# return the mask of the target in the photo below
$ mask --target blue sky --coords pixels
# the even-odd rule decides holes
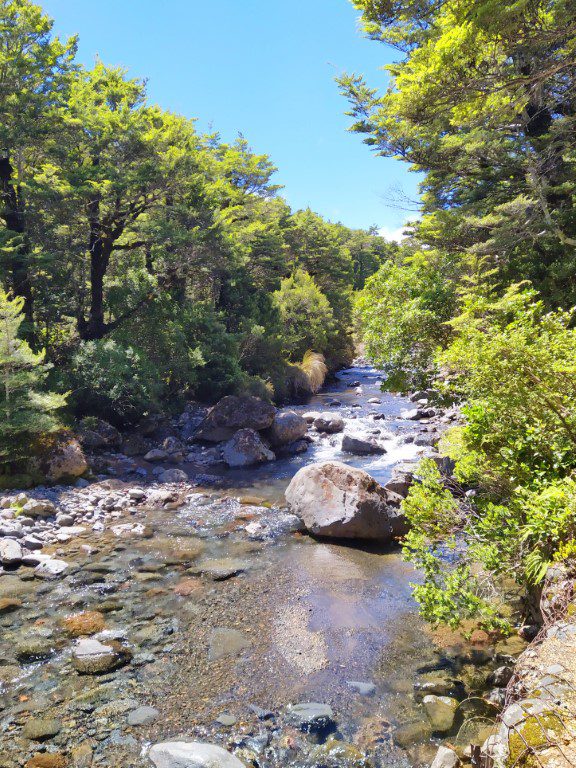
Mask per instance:
[[[380,44],[364,39],[358,27],[357,13],[348,0],[214,0],[97,0],[38,0],[55,21],[58,35],[80,34],[79,59],[89,66],[97,55],[106,63],[123,65],[134,76],[148,78],[149,99],[165,108],[198,119],[198,130],[217,130],[225,140],[232,140],[241,131],[255,151],[269,154],[279,169],[277,181],[285,186],[283,194],[294,208],[310,207],[330,219],[354,227],[376,226],[391,233],[414,215],[394,207],[389,200],[398,188],[411,197],[416,197],[417,178],[401,162],[374,156],[358,135],[347,133],[346,103],[333,80],[342,71],[364,73],[370,84],[385,88],[386,75],[381,68],[397,54]]]

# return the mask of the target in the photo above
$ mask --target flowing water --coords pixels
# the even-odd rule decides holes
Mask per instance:
[[[22,707],[60,717],[64,725],[54,743],[68,750],[75,742],[90,741],[98,765],[146,765],[125,756],[138,745],[182,735],[251,749],[259,765],[317,764],[281,716],[292,703],[317,702],[331,705],[340,736],[354,751],[336,764],[364,764],[357,755],[365,753],[379,765],[427,763],[435,747],[427,720],[413,694],[415,682],[462,671],[462,658],[469,651],[457,637],[440,644],[418,616],[409,583],[418,578],[396,548],[356,547],[314,540],[295,531],[292,517],[281,510],[284,490],[296,470],[310,462],[337,458],[364,469],[384,483],[396,465],[415,460],[421,450],[405,437],[419,428],[400,417],[411,405],[406,399],[381,392],[378,372],[370,368],[354,368],[340,373],[336,382],[298,411],[332,411],[346,417],[348,435],[379,431],[388,453],[375,457],[354,457],[340,454],[341,435],[316,440],[308,452],[251,470],[209,470],[220,485],[197,489],[178,509],[150,508],[138,511],[136,528],[119,517],[116,527],[63,544],[61,553],[77,568],[62,582],[42,584],[8,574],[0,578],[0,597],[16,597],[24,603],[18,613],[0,617],[0,687],[4,668],[5,688],[0,704],[0,746],[18,750],[9,738]],[[107,619],[103,637],[126,640],[135,652],[132,664],[100,678],[77,675],[70,667],[70,642],[60,631],[63,616],[85,609],[102,611]],[[31,634],[51,649],[45,658],[15,665],[14,648]],[[138,703],[152,704],[161,714],[153,724],[126,729],[124,710]],[[349,385],[359,380],[362,391]]]

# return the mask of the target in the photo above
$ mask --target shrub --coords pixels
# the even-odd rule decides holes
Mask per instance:
[[[434,356],[438,348],[448,341],[451,331],[445,324],[452,316],[456,301],[454,274],[454,259],[436,251],[426,251],[406,256],[402,262],[386,262],[376,274],[368,279],[364,288],[356,297],[355,313],[368,356],[386,372],[388,388],[395,389],[420,388],[428,384],[434,369]]]
[[[158,410],[159,400],[163,390],[163,386],[157,370],[140,349],[133,346],[124,346],[117,341],[111,339],[83,342],[71,358],[69,378],[71,386],[71,402],[77,416],[93,415],[103,418],[119,425],[123,425],[136,422],[149,413]]]
[[[308,273],[300,269],[296,269],[292,276],[282,281],[280,289],[274,293],[274,300],[280,314],[282,326],[280,337],[282,352],[287,359],[293,362],[301,360],[306,352],[311,349],[323,354],[327,349],[330,336],[335,329],[334,315],[328,300]]]
[[[44,352],[34,353],[27,342],[17,337],[24,319],[23,312],[24,300],[19,297],[11,300],[0,287],[0,468],[11,465],[16,466],[31,456],[32,445],[37,437],[55,430],[60,426],[54,412],[65,405],[65,396],[39,391],[46,379],[49,367],[44,364]]]

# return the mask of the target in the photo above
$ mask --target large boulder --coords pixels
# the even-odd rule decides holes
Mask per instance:
[[[152,746],[149,752],[149,758],[156,768],[245,768],[244,764],[236,757],[221,747],[207,743],[195,742],[162,742]]]
[[[272,446],[283,446],[297,441],[306,435],[308,428],[308,422],[301,416],[293,411],[284,411],[276,414],[272,425],[266,433],[266,436]]]
[[[247,429],[258,431],[268,429],[272,425],[276,412],[276,408],[270,404],[259,398],[251,396],[227,396],[218,402],[208,413],[198,428],[194,436],[197,439],[213,442],[218,442],[231,439],[238,430]]]
[[[35,459],[31,463],[32,469],[39,472],[50,482],[55,482],[72,480],[81,476],[88,470],[88,464],[80,443],[67,432],[61,432],[50,436],[43,441],[42,445],[38,447]]]
[[[286,499],[293,513],[301,518],[307,530],[316,536],[323,537],[348,538],[388,541],[406,532],[406,522],[398,507],[398,496],[387,491],[364,471],[338,462],[323,462],[304,467],[293,478],[286,491]]]
[[[230,467],[247,467],[274,460],[276,458],[274,454],[263,441],[258,433],[252,429],[241,429],[235,433],[233,437],[225,445],[223,451],[223,458],[226,464]]]

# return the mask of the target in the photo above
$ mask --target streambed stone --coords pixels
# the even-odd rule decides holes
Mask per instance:
[[[250,646],[251,642],[244,634],[237,630],[226,628],[215,628],[211,634],[209,644],[209,660],[214,661],[226,657],[237,656]]]
[[[14,539],[8,538],[0,539],[0,563],[3,565],[15,565],[21,562],[23,553],[21,545]]]
[[[140,706],[128,714],[127,721],[128,725],[133,726],[142,726],[149,725],[156,721],[160,715],[160,713],[156,708],[149,706]]]
[[[432,727],[434,731],[441,732],[447,732],[452,728],[458,706],[458,701],[450,697],[433,695],[428,695],[423,698],[423,705]]]
[[[229,467],[233,468],[253,466],[259,464],[275,460],[276,456],[264,442],[256,431],[251,429],[242,429],[235,433],[233,437],[225,444],[223,451],[223,458],[225,462]]]
[[[212,744],[199,742],[163,742],[152,746],[149,753],[149,758],[157,768],[245,768],[244,764],[236,757],[221,747]]]
[[[27,739],[39,741],[52,737],[58,734],[61,729],[61,725],[60,721],[54,718],[31,718],[25,723],[22,734]]]
[[[128,663],[132,655],[129,650],[116,641],[110,641],[105,644],[94,638],[82,638],[77,641],[72,653],[72,663],[75,669],[81,674],[100,674],[114,670]]]
[[[328,732],[335,728],[334,714],[332,708],[326,704],[314,702],[306,702],[290,706],[287,711],[287,721],[304,732]]]

